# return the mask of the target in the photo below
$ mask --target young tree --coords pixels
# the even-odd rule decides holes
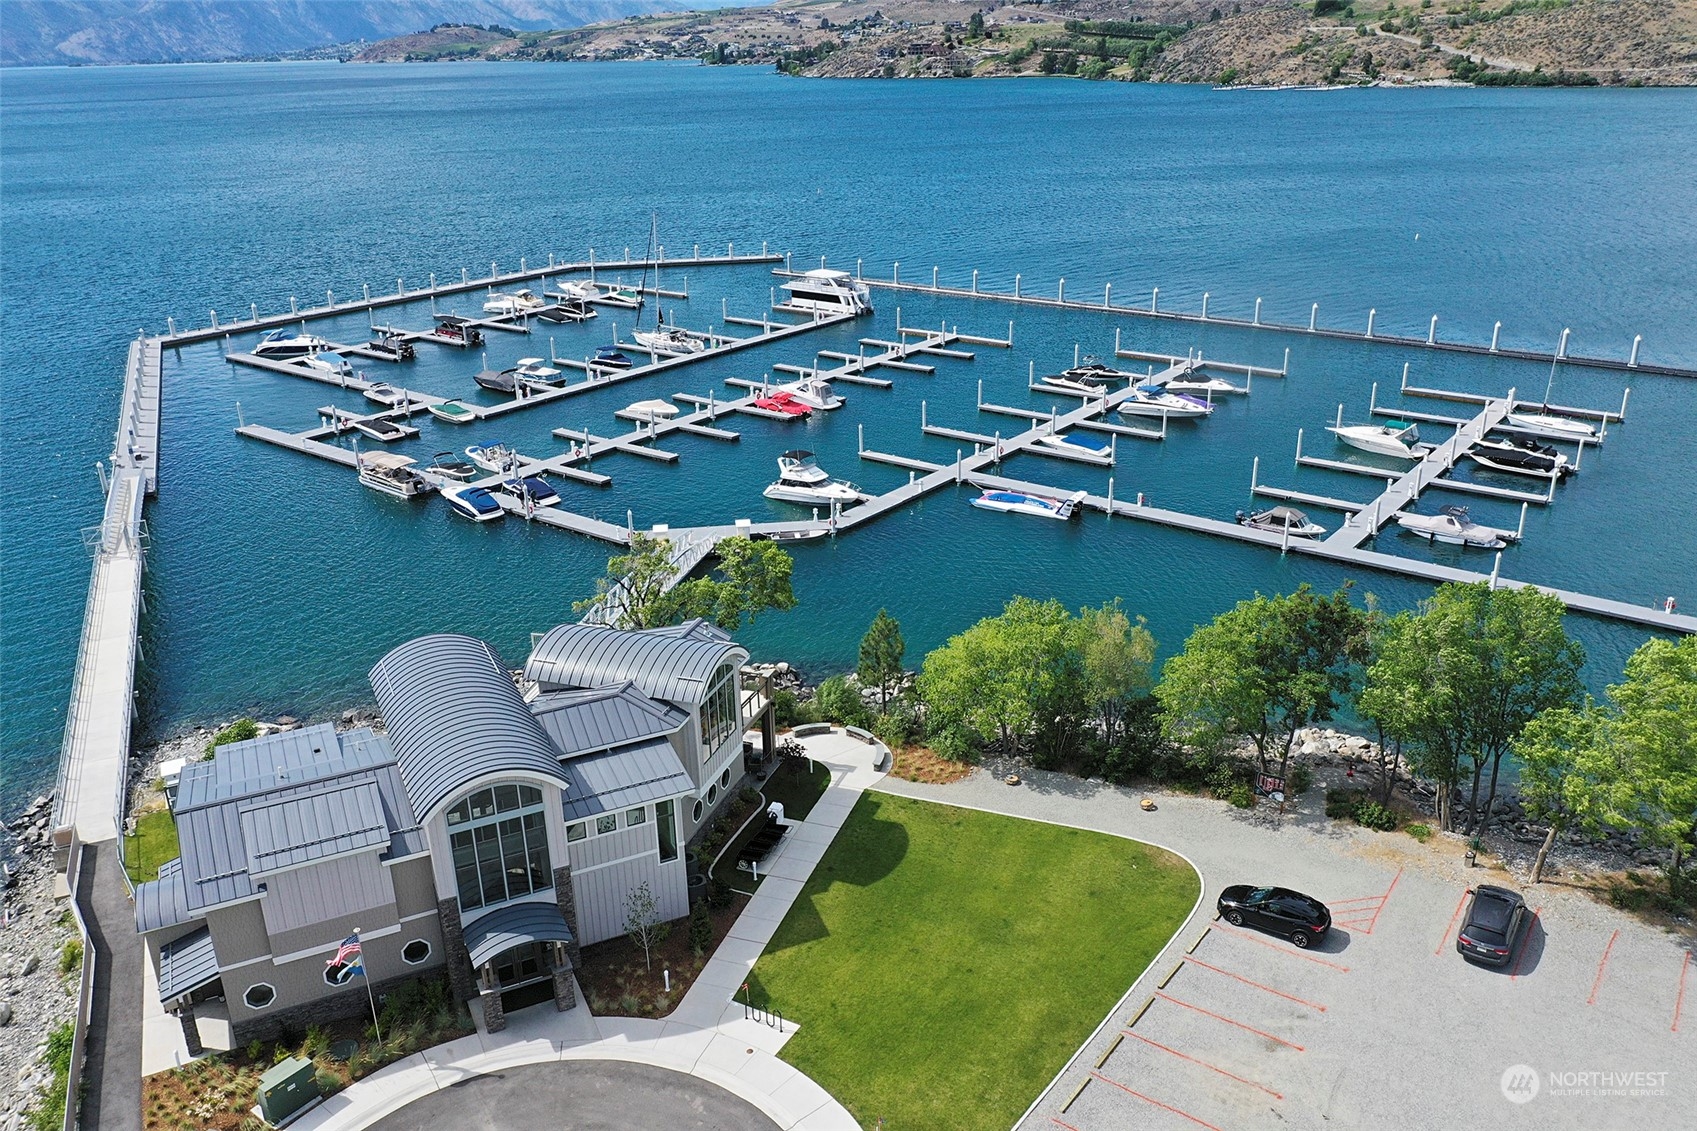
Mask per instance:
[[[632,942],[643,949],[647,968],[651,973],[651,950],[663,942],[669,933],[670,924],[660,919],[657,902],[647,881],[643,881],[628,893],[625,906],[626,914],[624,929]]]
[[[1245,600],[1192,633],[1181,653],[1167,661],[1155,693],[1165,710],[1170,734],[1175,740],[1217,750],[1231,736],[1243,735],[1254,741],[1262,773],[1277,759],[1279,776],[1284,776],[1297,729],[1330,720],[1353,686],[1357,663],[1365,657],[1367,615],[1349,602],[1348,582],[1329,597],[1319,597],[1306,584],[1290,595]]]
[[[890,690],[893,682],[901,676],[905,645],[898,622],[887,614],[886,609],[880,609],[861,641],[859,647],[857,672],[863,685],[876,687],[879,692],[880,713],[887,711]]]
[[[1113,602],[1082,610],[1078,635],[1084,671],[1086,701],[1098,717],[1107,746],[1113,746],[1122,733],[1122,721],[1128,704],[1147,695],[1152,685],[1152,673],[1156,643],[1142,616],[1133,624],[1116,597]]]
[[[1560,834],[1576,825],[1594,834],[1607,825],[1619,825],[1628,790],[1628,771],[1606,734],[1611,720],[1603,709],[1591,705],[1584,708],[1561,707],[1548,710],[1531,720],[1512,745],[1522,764],[1520,790],[1529,815],[1547,825],[1547,832],[1534,861],[1530,881],[1535,884],[1542,880],[1547,861]]]

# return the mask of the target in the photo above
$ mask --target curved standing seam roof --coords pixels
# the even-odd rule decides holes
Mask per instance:
[[[524,770],[566,783],[556,750],[527,707],[514,684],[487,643],[464,635],[436,634],[415,639],[392,650],[371,669],[370,680],[384,719],[410,801],[422,820],[467,783],[496,771]]]
[[[525,677],[538,683],[544,691],[572,688],[592,688],[629,681],[653,698],[676,703],[699,704],[705,696],[711,679],[721,663],[739,665],[747,660],[748,652],[728,639],[704,639],[663,631],[631,631],[590,624],[565,624],[550,630],[535,646],[524,670]]]

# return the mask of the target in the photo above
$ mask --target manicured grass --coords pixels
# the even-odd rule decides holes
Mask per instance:
[[[1114,837],[871,792],[862,797],[758,962],[749,983],[754,1001],[780,1010],[802,1026],[780,1054],[842,1102],[865,1127],[973,1131],[1011,1126],[1175,932],[1195,903],[1200,883],[1192,867],[1168,852]]]
[[[135,834],[124,838],[124,851],[125,867],[132,884],[156,880],[161,865],[180,855],[178,837],[172,814],[165,808],[137,816]]]

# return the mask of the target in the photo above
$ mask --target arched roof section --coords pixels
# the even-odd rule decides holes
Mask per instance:
[[[566,624],[549,631],[535,646],[523,674],[540,685],[543,691],[599,687],[630,681],[651,698],[679,704],[698,704],[705,698],[714,674],[726,662],[739,668],[748,658],[748,652],[719,630],[694,622],[688,625],[649,631],[631,631],[590,624]]]

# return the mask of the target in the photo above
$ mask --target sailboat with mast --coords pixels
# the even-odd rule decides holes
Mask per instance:
[[[657,215],[652,219],[649,255],[643,269],[643,283],[638,289],[639,297],[645,288],[647,269],[651,263],[656,269],[656,324],[652,330],[641,330],[641,304],[639,299],[638,327],[632,335],[635,342],[652,353],[675,357],[704,352],[708,345],[702,339],[678,328],[666,326],[658,295],[658,240]]]
[[[1549,399],[1557,366],[1564,353],[1569,331],[1564,329],[1557,349],[1554,355],[1543,401],[1538,412],[1509,411],[1505,423],[1509,426],[1548,438],[1578,441],[1595,441],[1599,436],[1595,426],[1572,417],[1549,412]]]

